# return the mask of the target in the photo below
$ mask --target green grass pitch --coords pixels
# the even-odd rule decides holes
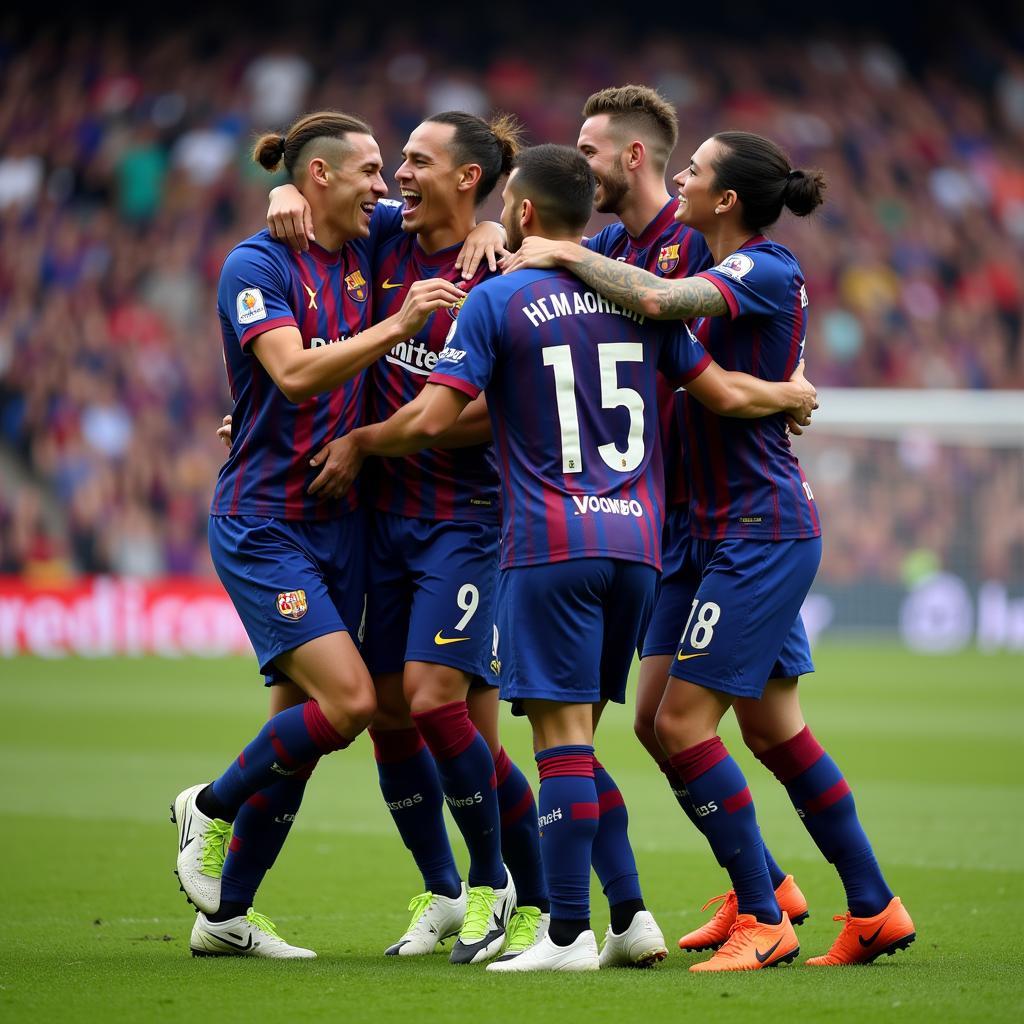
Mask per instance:
[[[285,937],[320,951],[315,963],[191,959],[186,948],[192,917],[171,873],[176,840],[166,807],[179,788],[214,776],[258,728],[266,702],[251,664],[244,660],[9,661],[0,663],[0,849],[5,911],[0,940],[0,1021],[290,1021],[559,1021],[948,1021],[1024,1020],[1024,844],[1022,758],[1024,727],[1024,658],[1011,656],[915,657],[890,646],[822,646],[818,673],[804,684],[804,703],[812,728],[844,769],[887,877],[913,913],[919,939],[908,951],[866,968],[821,971],[801,966],[805,956],[824,951],[838,930],[830,916],[844,909],[841,887],[806,835],[779,785],[741,749],[731,724],[724,735],[749,777],[766,839],[783,867],[794,872],[810,901],[811,918],[799,931],[802,955],[794,966],[749,975],[696,977],[685,970],[695,958],[674,950],[675,937],[704,920],[699,904],[728,886],[701,838],[676,807],[661,778],[631,737],[631,711],[613,707],[603,722],[597,750],[626,795],[646,899],[674,951],[659,969],[578,976],[493,977],[478,968],[449,966],[444,954],[406,962],[380,955],[407,923],[406,904],[419,880],[380,800],[368,740],[328,759],[315,775],[292,839],[262,890],[258,908],[277,922]],[[525,723],[504,717],[506,746],[534,780]],[[594,925],[600,937],[607,923],[607,907],[594,886]],[[463,868],[466,854],[449,826]]]

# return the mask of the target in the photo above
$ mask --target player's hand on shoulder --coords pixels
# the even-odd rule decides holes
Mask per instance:
[[[497,222],[485,221],[475,227],[466,238],[455,262],[455,267],[461,270],[463,280],[471,280],[476,274],[483,259],[487,260],[488,267],[492,272],[496,270],[500,261],[510,255],[505,247],[506,239],[504,229]]]
[[[232,445],[232,417],[230,413],[223,417],[222,422],[217,431],[217,436],[226,448],[230,449]]]
[[[560,266],[559,254],[563,243],[537,236],[531,236],[523,239],[519,249],[503,260],[501,265],[503,274],[517,270],[530,268],[537,269],[545,269]]]
[[[308,493],[322,499],[339,498],[349,490],[358,474],[365,458],[347,434],[330,442],[311,458],[310,465],[322,467],[319,473],[309,486]]]
[[[811,423],[812,412],[819,407],[816,390],[813,385],[804,375],[805,361],[801,359],[790,378],[790,382],[798,385],[793,407],[787,412],[787,426],[791,433],[799,435],[803,433],[803,428]]]
[[[295,186],[289,183],[274,188],[270,194],[270,203],[267,216],[267,226],[274,239],[285,242],[296,251],[303,252],[308,250],[310,240],[315,241],[310,206],[306,199]]]
[[[466,297],[466,293],[451,282],[438,278],[415,280],[408,290],[402,308],[395,314],[403,338],[410,338],[420,331],[432,313],[441,308],[452,308]]]

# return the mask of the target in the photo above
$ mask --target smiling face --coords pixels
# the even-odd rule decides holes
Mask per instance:
[[[715,184],[715,173],[712,166],[722,145],[713,138],[708,138],[692,156],[688,167],[676,174],[672,179],[678,190],[679,204],[674,216],[676,220],[699,231],[705,231],[716,219],[715,211],[722,201],[726,193]]]
[[[408,232],[423,233],[452,221],[461,178],[461,168],[454,163],[450,147],[456,130],[454,126],[435,122],[424,122],[413,131],[403,151],[403,162],[395,174],[404,204],[402,214],[403,229]]]
[[[576,146],[587,160],[598,182],[594,205],[597,212],[619,214],[629,190],[629,183],[623,167],[625,145],[620,134],[615,132],[609,115],[601,114],[587,119],[582,126]]]
[[[370,135],[352,133],[346,137],[347,151],[330,170],[325,197],[325,208],[334,227],[345,240],[368,236],[371,217],[378,200],[387,194],[388,190],[382,176],[382,161],[378,145]]]

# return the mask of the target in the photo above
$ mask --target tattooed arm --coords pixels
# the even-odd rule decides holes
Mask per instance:
[[[573,242],[547,240],[534,235],[523,240],[521,249],[502,266],[506,273],[516,269],[561,266],[570,271],[607,298],[621,306],[660,320],[687,319],[698,316],[721,316],[729,313],[726,301],[714,284],[704,278],[664,279],[637,267],[599,255]]]

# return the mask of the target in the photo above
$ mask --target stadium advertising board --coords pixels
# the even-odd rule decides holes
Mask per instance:
[[[85,578],[63,585],[30,583],[18,577],[0,577],[0,658],[28,654],[44,657],[142,655],[215,657],[253,652],[231,602],[216,581],[176,578],[156,580],[104,577]],[[911,588],[867,584],[848,588],[816,587],[806,600],[802,612],[810,641],[868,633],[879,636],[897,634],[906,647],[919,653],[946,654],[974,647],[983,652],[1024,652],[1024,598],[1002,583],[989,580],[976,585],[950,573],[935,573]]]

